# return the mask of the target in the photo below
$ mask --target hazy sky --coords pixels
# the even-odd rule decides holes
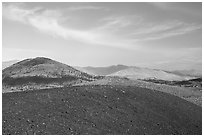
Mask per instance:
[[[80,66],[105,66],[119,64],[166,69],[196,69],[201,70],[202,58],[202,3],[140,3],[136,2],[134,3],[3,3],[2,18],[3,61],[16,59],[20,60],[40,56],[48,57],[65,63],[69,65]]]

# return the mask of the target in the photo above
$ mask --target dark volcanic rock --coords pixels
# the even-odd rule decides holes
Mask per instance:
[[[4,93],[2,99],[2,134],[50,134],[54,135],[59,134],[59,135],[68,134],[81,134],[83,135],[88,134],[113,135],[111,134],[120,135],[140,135],[144,134],[153,135],[161,134],[165,135],[174,134],[178,135],[187,134],[195,135],[196,134],[202,135],[202,108],[189,102],[175,96],[169,94],[131,86],[110,86],[112,85],[96,86],[84,86],[55,89],[50,89],[27,92]]]

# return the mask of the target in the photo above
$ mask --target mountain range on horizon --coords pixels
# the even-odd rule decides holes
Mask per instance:
[[[182,70],[168,71],[157,69],[144,68],[140,67],[133,66],[129,66],[118,64],[119,65],[115,65],[104,67],[93,67],[89,66],[87,67],[71,66],[74,68],[82,72],[92,75],[112,76],[119,76],[131,78],[136,79],[144,79],[153,78],[165,80],[186,80],[197,77],[202,77],[202,72],[199,72],[195,70]],[[19,61],[17,60],[12,60],[10,61],[2,62],[2,69],[4,69],[7,67],[11,66]],[[34,59],[40,59],[40,57],[38,57]]]
[[[201,70],[196,68],[176,69],[170,70],[155,68],[148,67],[132,66],[120,64],[116,64],[116,65],[103,66],[97,67],[99,66],[71,66],[81,71],[85,72],[89,74],[96,75],[108,75],[116,72],[122,70],[130,68],[141,68],[157,70],[161,70],[166,72],[173,73],[177,75],[185,76],[202,77],[202,68]],[[2,70],[20,61],[15,59],[14,60],[2,61]],[[63,63],[66,64],[68,63]]]

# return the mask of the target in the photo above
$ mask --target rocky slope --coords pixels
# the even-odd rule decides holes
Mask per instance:
[[[180,135],[184,134],[187,135],[202,135],[202,107],[193,104],[175,96],[161,92],[133,86],[109,85],[89,85],[85,86],[79,86],[56,89],[49,89],[37,90],[30,92],[22,92],[6,93],[2,95],[2,135],[20,135],[24,134],[39,135],[117,135],[173,135],[171,134]]]
[[[118,77],[114,76],[114,77],[109,76],[105,77],[105,78],[89,82],[84,82],[75,84],[75,86],[94,85],[101,86],[101,85],[105,86],[108,85],[113,87],[116,86],[120,86],[135,87],[139,87],[149,89],[153,91],[158,91],[170,94],[176,96],[193,103],[199,106],[202,106],[202,87],[181,87],[176,85],[174,86],[165,84],[148,82],[141,80],[133,80],[126,78]]]
[[[77,70],[72,67],[53,60],[47,58],[41,57],[36,57],[38,58],[31,59],[27,59],[14,64],[11,66],[3,70],[2,74],[2,78],[3,86],[6,87],[15,86],[15,88],[19,86],[21,87],[25,87],[25,85],[36,85],[36,83],[39,87],[42,83],[44,85],[54,83],[58,85],[58,86],[64,83],[70,84],[72,82],[77,81],[81,81],[85,80],[86,81],[90,81],[94,79],[94,77],[83,72]]]

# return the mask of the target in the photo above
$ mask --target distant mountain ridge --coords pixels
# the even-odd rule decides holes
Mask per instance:
[[[157,79],[171,81],[175,81],[186,80],[194,78],[194,77],[187,76],[183,76],[177,75],[173,73],[167,72],[162,70],[158,70],[146,68],[130,67],[130,68],[119,71],[109,75],[111,76],[115,76],[126,77],[132,79]]]
[[[128,66],[119,64],[118,65],[114,65],[105,67],[94,67],[90,66],[86,67],[73,66],[73,68],[91,75],[101,75],[105,76],[108,75],[112,75],[117,72],[123,70],[131,68],[142,68],[140,67],[132,66]],[[181,76],[192,77],[202,77],[202,72],[198,71],[194,69],[190,69],[192,70],[176,70],[172,71],[160,70],[163,71],[169,73],[170,73]],[[11,61],[6,61],[2,62],[2,70],[18,62],[18,60],[9,60]],[[152,69],[154,70],[158,70],[160,69]]]
[[[202,72],[200,72],[194,69],[190,69],[192,70],[178,70],[172,71],[172,73],[184,76],[191,76],[202,77]]]
[[[12,60],[8,61],[3,61],[2,64],[2,70],[18,62],[20,60]]]
[[[30,59],[26,59],[24,60],[14,64],[9,67],[4,69],[2,75],[3,80],[6,77],[12,78],[31,77],[35,77],[54,78],[52,79],[60,78],[64,78],[68,76],[71,77],[85,79],[91,79],[91,77],[100,75],[107,76],[113,76],[126,77],[132,79],[156,79],[172,81],[173,80],[186,80],[195,78],[197,76],[201,76],[195,71],[172,71],[172,72],[156,69],[143,68],[139,67],[122,65],[114,65],[106,67],[73,67],[50,59],[41,57],[36,57],[38,58]]]
[[[84,67],[74,67],[79,70],[80,70],[89,74],[96,75],[108,75],[116,72],[122,70],[129,68],[129,66],[122,65],[118,64],[119,65],[114,65],[106,67],[90,67],[92,66]]]
[[[176,80],[185,80],[192,79],[197,77],[197,75],[193,75],[183,74],[177,72],[171,71],[173,72],[165,71],[166,70],[153,69],[138,67],[133,66],[117,65],[112,65],[114,66],[102,67],[75,67],[75,68],[80,70],[89,74],[96,75],[113,76],[128,77],[126,78],[137,79],[158,79],[171,81]]]

